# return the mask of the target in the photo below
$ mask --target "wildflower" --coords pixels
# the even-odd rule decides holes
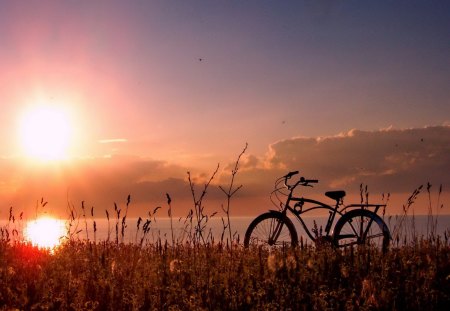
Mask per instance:
[[[249,294],[248,296],[247,294],[246,298],[246,302],[247,304],[251,304],[252,300]]]
[[[15,275],[15,271],[13,267],[9,266],[8,267],[7,271],[10,276],[11,276]]]
[[[115,268],[116,264],[114,260],[113,260],[111,264],[111,272],[114,273],[115,272]]]
[[[372,294],[374,289],[371,281],[367,279],[364,279],[362,283],[362,285],[361,296],[366,299],[370,300]]]
[[[267,259],[268,268],[271,272],[275,272],[277,268],[277,259],[275,255],[276,254],[270,254]]]
[[[349,271],[347,266],[342,266],[341,270],[341,274],[343,278],[348,278],[349,276]]]
[[[312,259],[308,259],[307,263],[307,267],[310,269],[312,269],[314,266],[314,261]]]
[[[297,266],[297,262],[294,256],[290,255],[286,258],[286,267],[291,270],[294,270]]]
[[[169,264],[169,269],[171,273],[179,273],[180,271],[180,267],[181,261],[177,259],[173,259]]]

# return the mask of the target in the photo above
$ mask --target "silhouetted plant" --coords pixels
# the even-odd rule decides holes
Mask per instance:
[[[119,224],[120,214],[121,212],[120,207],[119,209],[117,205],[114,201],[114,208],[116,215],[115,233],[115,241],[117,246],[119,243]]]
[[[191,178],[191,174],[188,170],[188,179],[193,200],[194,206],[195,219],[196,221],[194,229],[193,240],[194,244],[199,244],[197,243],[201,242],[206,245],[207,241],[203,235],[206,225],[208,221],[208,216],[204,213],[204,209],[203,200],[207,192],[207,190],[214,178],[217,173],[219,168],[219,163],[208,181],[204,185],[203,189],[200,195],[197,197],[195,193],[195,183]]]
[[[131,195],[128,195],[127,198],[125,213],[122,218],[121,233],[121,239],[122,243],[124,242],[124,238],[126,226],[126,220],[128,212],[128,210],[131,200]]]
[[[167,192],[166,194],[167,201],[168,207],[168,215],[170,219],[170,227],[171,231],[172,245],[173,247],[175,244],[174,231],[173,226],[172,209],[172,208],[171,204],[172,200],[169,194]]]
[[[230,310],[304,310],[377,310],[445,310],[449,303],[448,290],[448,272],[450,268],[450,246],[441,242],[423,243],[413,247],[406,246],[385,254],[370,248],[359,249],[347,248],[339,253],[330,248],[315,248],[311,246],[296,249],[282,248],[269,250],[262,248],[243,249],[239,248],[233,250],[234,260],[230,260],[230,252],[221,246],[199,245],[195,248],[177,244],[173,249],[159,242],[142,247],[132,244],[116,245],[112,243],[84,243],[74,241],[62,246],[53,254],[27,244],[0,244],[0,304],[5,309],[42,309],[157,310],[161,309]]]
[[[443,206],[440,201],[441,200],[442,188],[442,184],[440,185],[437,196],[437,201],[435,205],[435,211],[433,211],[433,206],[432,202],[431,189],[432,185],[428,182],[427,184],[428,204],[427,227],[427,237],[433,239],[433,241],[436,237],[437,223],[437,219]]]
[[[405,223],[409,214],[409,212],[421,191],[423,187],[423,185],[421,185],[417,188],[416,188],[408,198],[407,201],[403,206],[403,211],[402,215],[400,215],[396,222],[393,230],[392,231],[392,237],[397,244],[398,245],[401,235],[406,240],[408,236],[408,233],[409,229],[407,225],[405,227]],[[414,221],[414,216],[413,219]]]
[[[69,215],[69,218],[66,222],[66,234],[65,238],[69,241],[72,241],[75,237],[76,239],[78,235],[82,230],[78,228],[80,220],[80,216],[75,207],[68,199],[67,201],[67,211]]]
[[[110,242],[111,231],[110,224],[110,218],[109,213],[107,209],[105,209],[106,216],[107,218],[108,227],[107,231],[108,229],[107,234],[107,242]]]
[[[366,185],[360,184],[360,200],[361,204],[369,204],[369,197],[368,186]]]
[[[82,215],[85,226],[85,228],[86,240],[89,241],[89,233],[87,221],[86,217],[84,201],[82,201],[81,204],[82,211]]]
[[[91,210],[91,217],[93,226],[94,236],[94,243],[98,242],[97,241],[97,225],[96,221],[94,217],[94,208],[92,205]]]
[[[231,200],[238,190],[242,188],[242,185],[239,186],[235,188],[234,183],[235,177],[239,169],[239,163],[241,158],[245,152],[248,146],[248,143],[246,143],[245,147],[239,155],[235,163],[235,165],[231,172],[231,178],[230,183],[226,190],[221,186],[219,186],[219,187],[227,197],[227,203],[225,209],[222,205],[222,208],[226,215],[227,219],[227,224],[223,226],[227,228],[228,228],[229,236],[229,240],[231,244],[233,242],[230,218],[230,212]]]

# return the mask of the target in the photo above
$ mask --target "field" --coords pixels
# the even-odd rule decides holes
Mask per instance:
[[[326,246],[318,248],[304,245],[294,250],[284,249],[269,252],[260,248],[246,250],[239,245],[208,244],[194,246],[189,244],[172,247],[162,242],[141,247],[136,245],[105,242],[93,243],[77,241],[69,241],[53,252],[42,250],[25,243],[9,243],[3,240],[0,246],[0,305],[2,310],[187,310],[444,310],[450,302],[450,241],[446,238],[417,240],[409,245],[391,249],[385,256],[372,248],[354,248],[339,250]]]
[[[408,200],[397,227],[391,229],[393,239],[389,250],[384,254],[376,247],[364,246],[338,249],[327,243],[312,245],[303,241],[294,249],[286,247],[269,250],[265,248],[244,248],[238,238],[234,238],[230,229],[229,204],[223,209],[228,219],[223,221],[223,238],[215,242],[207,226],[209,217],[203,214],[202,200],[208,184],[198,198],[193,191],[194,209],[185,219],[187,234],[182,240],[172,234],[151,242],[145,239],[157,209],[145,220],[138,218],[135,243],[123,243],[130,197],[128,197],[124,215],[116,205],[113,218],[107,213],[111,235],[105,240],[96,241],[96,222],[90,236],[95,240],[77,239],[77,233],[84,230],[88,237],[88,223],[83,203],[81,214],[71,209],[65,241],[55,249],[38,248],[20,238],[20,232],[1,227],[0,246],[0,310],[446,310],[450,304],[450,237],[448,228],[442,236],[436,234],[436,219],[430,202],[427,235],[418,235],[414,230],[414,217],[408,222],[407,214],[421,188],[415,191]],[[167,193],[168,213],[172,224],[171,199]],[[229,192],[224,191],[231,199],[233,186],[232,181]],[[10,222],[16,220],[10,209]],[[436,208],[438,212],[444,206],[439,203]]]

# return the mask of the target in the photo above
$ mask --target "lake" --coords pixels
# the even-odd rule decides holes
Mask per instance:
[[[77,233],[74,238],[85,239],[92,241],[105,241],[109,238],[112,242],[116,240],[116,223],[118,226],[118,237],[120,242],[131,243],[140,242],[143,236],[143,227],[145,220],[140,223],[138,232],[137,227],[138,220],[134,218],[127,219],[125,225],[123,239],[122,236],[122,218],[117,223],[114,218],[108,223],[107,219],[101,219],[81,218],[76,222],[72,222],[71,233]],[[418,236],[426,236],[431,230],[427,215],[417,215],[403,218],[396,216],[385,216],[384,220],[392,233],[399,232],[402,239],[406,236],[409,240],[413,235],[413,231]],[[172,241],[172,232],[169,218],[157,218],[150,221],[148,233],[144,236],[144,241],[151,243],[158,241],[159,237],[162,241]],[[228,228],[224,229],[224,225],[221,217],[213,217],[205,224],[204,237],[208,236],[213,237],[216,242],[222,240],[222,235],[225,242],[229,236]],[[242,242],[247,228],[251,221],[256,217],[230,217],[233,239],[238,239]],[[185,219],[173,218],[173,229],[174,239],[180,241],[185,241],[189,238],[190,224]],[[448,236],[450,233],[450,215],[441,215],[434,219],[436,222],[435,234],[443,236],[446,231]],[[3,220],[0,225],[3,230],[7,229],[11,233],[14,229],[19,232],[19,236],[23,233],[25,224],[17,221],[14,223]],[[325,227],[327,217],[305,217],[304,220],[307,227],[312,229],[315,220],[318,228]],[[301,225],[294,217],[292,220],[296,227],[299,238],[302,236],[304,241],[308,241],[307,237]],[[94,233],[94,220],[95,222],[96,231]],[[195,218],[192,225],[195,227]]]
[[[400,235],[403,239],[406,234],[409,239],[412,235],[413,227],[416,236],[426,236],[432,230],[428,223],[428,216],[424,215],[414,216],[407,216],[402,221],[400,216],[385,216],[385,221],[392,233],[400,228]],[[151,220],[150,229],[146,237],[147,242],[155,242],[160,238],[163,240],[172,241],[171,232],[170,218],[157,218]],[[213,237],[215,241],[220,241],[223,233],[224,242],[229,236],[228,228],[224,229],[224,225],[221,218],[211,218],[206,224],[204,232],[205,237],[209,234]],[[233,238],[238,239],[242,242],[247,228],[251,222],[256,217],[230,217]],[[108,221],[105,219],[97,219],[96,224],[97,230],[95,240],[107,240],[109,231],[111,241],[116,238],[116,221],[110,221],[108,230]],[[124,242],[128,243],[131,242],[139,241],[142,236],[142,228],[144,221],[140,224],[140,228],[136,238],[137,226],[137,219],[128,219],[126,222],[126,227],[124,231]],[[173,230],[175,240],[184,240],[188,237],[189,223],[183,221],[186,219],[173,218]],[[445,232],[450,233],[450,215],[441,215],[434,219],[436,223],[435,234],[443,236]],[[82,230],[79,234],[80,238],[87,238],[94,240],[93,220],[87,219],[86,223],[82,220],[81,219],[76,230]],[[313,227],[315,220],[318,227],[322,226],[324,229],[327,219],[324,217],[306,217],[304,220],[306,225],[309,229]],[[296,227],[299,237],[302,236],[304,240],[308,240],[305,232],[298,220],[291,218]],[[120,220],[118,224],[119,239],[121,242],[121,234],[122,224]],[[195,219],[192,224],[195,226]],[[88,229],[86,234],[86,224]]]

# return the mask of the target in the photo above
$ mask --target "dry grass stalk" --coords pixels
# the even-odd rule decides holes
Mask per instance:
[[[230,184],[226,190],[221,186],[219,186],[219,187],[226,196],[227,198],[227,203],[226,208],[222,207],[222,209],[225,213],[227,218],[227,221],[226,228],[228,228],[229,238],[231,244],[233,242],[231,225],[230,216],[230,211],[231,201],[232,197],[236,194],[236,192],[242,188],[242,185],[239,186],[235,188],[234,183],[235,177],[239,169],[239,163],[241,158],[246,151],[248,146],[248,143],[246,143],[244,148],[236,160],[234,168],[232,169],[231,176]],[[225,228],[225,223],[224,226]]]

